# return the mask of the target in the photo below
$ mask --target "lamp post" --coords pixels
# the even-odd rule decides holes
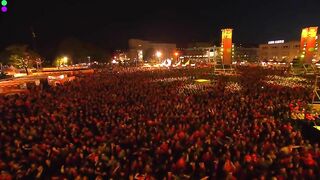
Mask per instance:
[[[176,62],[175,63],[179,62],[178,61],[178,58],[179,54],[180,53],[176,52],[174,54],[176,58]]]
[[[63,63],[66,64],[68,63],[68,57],[64,56],[66,57],[63,57]]]
[[[89,65],[90,65],[91,61],[91,57],[89,56],[87,56]]]
[[[157,57],[159,62],[157,63],[160,63],[160,58],[162,57],[162,53],[159,51],[156,52],[156,57]]]
[[[65,56],[58,59],[58,68],[59,70],[61,66],[68,63],[68,58],[69,57]]]

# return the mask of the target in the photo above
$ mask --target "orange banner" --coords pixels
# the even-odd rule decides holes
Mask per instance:
[[[232,29],[222,29],[222,39],[221,48],[222,56],[222,63],[226,65],[231,65],[232,63]]]
[[[301,38],[300,49],[302,53],[304,47],[306,44],[308,36],[308,33],[309,29],[308,28],[304,28],[302,31],[301,36]]]
[[[301,46],[300,48],[302,53],[301,56],[304,61],[304,63],[311,64],[316,52],[315,50],[316,46],[317,35],[318,27],[310,27],[302,30],[301,41]]]

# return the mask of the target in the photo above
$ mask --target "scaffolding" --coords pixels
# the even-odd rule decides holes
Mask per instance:
[[[317,73],[317,69],[314,64],[303,64],[304,72],[305,75],[316,75]]]
[[[313,75],[317,75],[318,73],[318,68],[313,64],[304,64],[299,66],[295,66],[291,64],[290,66],[290,70],[291,74],[297,76],[302,75],[306,75],[308,76]]]
[[[316,75],[316,77],[313,90],[312,103],[313,104],[319,104],[320,106],[320,87],[319,89],[320,81],[319,83],[320,79],[320,76],[318,75]]]
[[[216,60],[214,64],[214,74],[217,75],[232,74],[236,74],[236,69],[235,65],[227,65],[223,64],[221,60]]]
[[[311,108],[311,111],[314,112],[320,112],[320,76],[318,75],[317,74],[315,80],[314,85],[312,97],[312,103],[310,104]],[[314,122],[314,128],[318,128],[315,126],[317,126],[316,122]]]

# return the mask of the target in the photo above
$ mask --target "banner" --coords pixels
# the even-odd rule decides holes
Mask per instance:
[[[316,40],[318,27],[310,27],[308,33],[308,38],[306,48],[305,63],[311,64],[315,54]]]
[[[225,65],[231,65],[232,63],[232,29],[222,29],[222,40],[221,47],[222,59],[222,63]]]
[[[303,52],[303,48],[306,46],[308,35],[308,28],[304,28],[302,31],[301,35],[300,50],[302,52]]]
[[[300,50],[301,48],[302,55],[301,53],[301,58],[302,58],[304,63],[311,64],[314,57],[316,51],[315,50],[316,46],[317,34],[318,27],[310,27],[302,30],[301,41]]]

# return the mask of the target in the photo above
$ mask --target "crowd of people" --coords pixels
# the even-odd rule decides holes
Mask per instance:
[[[29,94],[4,97],[0,97],[0,179],[111,179],[270,179],[320,179],[320,148],[317,142],[311,142],[303,137],[301,131],[294,126],[290,119],[290,101],[306,101],[310,99],[311,91],[302,87],[292,88],[276,86],[265,83],[262,79],[268,75],[280,75],[281,72],[248,67],[238,71],[239,75],[235,77],[221,76],[213,77],[210,69],[143,70],[126,69],[115,72],[105,71],[79,78],[69,83],[46,89],[35,88]],[[212,78],[211,86],[198,93],[179,93],[180,88],[192,83],[195,78]],[[166,78],[178,78],[165,83]],[[230,81],[237,84],[230,86]],[[190,81],[184,78],[190,76]]]

